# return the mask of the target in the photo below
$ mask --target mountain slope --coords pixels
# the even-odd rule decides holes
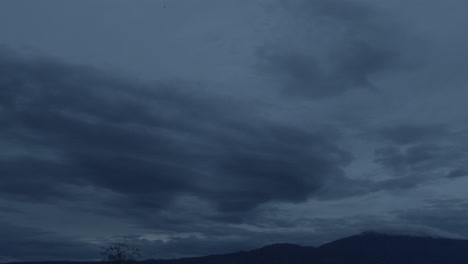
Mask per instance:
[[[344,254],[351,253],[369,258],[382,264],[392,263],[407,264],[415,264],[419,263],[430,264],[468,264],[468,240],[448,239],[444,238],[424,237],[397,235],[390,235],[372,232],[367,232],[362,234],[349,237],[332,242],[321,246],[317,250],[325,250],[339,254]]]
[[[468,240],[398,235],[390,235],[372,232],[368,232],[341,239],[328,243],[317,248],[307,247],[291,244],[275,244],[249,251],[242,251],[233,253],[176,259],[165,259],[139,261],[138,264],[397,264],[468,264]],[[85,263],[81,262],[29,262],[26,264],[97,264],[92,262]]]
[[[145,264],[307,264],[331,264],[338,263],[343,264],[352,259],[354,264],[371,264],[366,258],[360,258],[348,253],[338,254],[324,250],[319,250],[313,247],[306,247],[293,244],[274,244],[250,251],[243,251],[234,253],[191,258],[185,258],[173,260],[147,260]]]

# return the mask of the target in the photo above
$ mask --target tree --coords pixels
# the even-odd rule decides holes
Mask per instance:
[[[137,261],[135,259],[141,256],[141,250],[138,248],[134,248],[128,245],[127,240],[122,242],[114,242],[102,247],[101,254],[103,258],[103,262],[110,264],[131,264]]]

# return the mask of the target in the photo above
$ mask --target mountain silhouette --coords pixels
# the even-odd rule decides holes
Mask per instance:
[[[250,251],[243,251],[234,253],[192,258],[185,258],[173,260],[146,260],[147,264],[264,264],[468,264],[468,240],[452,239],[424,236],[396,235],[374,232],[365,232],[360,234],[330,242],[319,247],[310,247],[291,244],[275,244]]]
[[[343,264],[350,259],[353,259],[353,264],[371,264],[368,260],[352,253],[345,253],[335,254],[335,252],[327,250],[321,250],[317,248],[308,246],[301,246],[293,244],[275,244],[249,251],[242,251],[233,253],[191,258],[184,258],[172,260],[146,260],[144,264],[293,264],[334,263],[339,263]]]
[[[137,262],[140,264],[468,264],[468,240],[404,235],[392,235],[374,232],[367,232],[337,240],[318,247],[303,246],[284,243],[271,245],[249,251],[241,251],[232,253],[175,259],[151,259]],[[40,262],[40,264],[85,264],[85,262]],[[17,262],[17,264],[39,264],[39,262]],[[91,264],[97,262],[87,262]]]
[[[380,264],[388,264],[392,263],[405,264],[416,264],[420,263],[429,264],[468,264],[468,240],[442,238],[438,237],[430,237],[399,235],[390,235],[382,233],[372,232],[366,232],[361,234],[337,240],[319,247],[319,250],[327,250],[338,254],[342,253],[344,254],[351,253],[360,256],[364,256],[368,259]]]

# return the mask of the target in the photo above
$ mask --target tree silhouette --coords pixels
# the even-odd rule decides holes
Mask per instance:
[[[110,264],[130,264],[135,263],[137,258],[141,256],[141,250],[138,248],[134,248],[128,245],[127,240],[122,242],[117,242],[109,243],[108,245],[101,247],[101,254],[103,258],[103,262]]]

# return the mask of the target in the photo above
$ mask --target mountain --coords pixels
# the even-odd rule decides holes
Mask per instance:
[[[366,232],[361,234],[337,240],[319,247],[318,250],[325,250],[339,254],[353,253],[359,256],[363,256],[380,264],[394,263],[403,264],[415,264],[419,263],[430,264],[468,264],[468,240],[440,238],[436,237],[429,237],[397,235],[390,235],[382,233],[372,232]]]
[[[301,246],[293,244],[275,244],[249,251],[242,251],[233,253],[176,259],[141,260],[138,264],[468,264],[468,240],[402,235],[392,235],[374,232],[366,232],[360,234],[337,240],[318,247]],[[86,264],[82,262],[29,262],[26,264]],[[97,264],[91,262],[87,264]]]
[[[468,264],[468,240],[440,238],[431,236],[396,235],[374,232],[366,232],[334,241],[316,248],[312,247],[307,247],[291,244],[276,244],[264,247],[256,250],[194,258],[186,258],[174,260],[148,260],[146,264],[348,264],[420,264]]]
[[[333,252],[326,250],[322,250],[312,247],[284,243],[286,244],[275,244],[249,251],[244,251],[227,254],[213,255],[202,257],[176,259],[174,260],[146,260],[144,264],[306,264],[321,264],[348,263],[349,259],[353,259],[353,264],[371,264],[367,259],[356,256],[352,253],[346,253],[336,254]]]

